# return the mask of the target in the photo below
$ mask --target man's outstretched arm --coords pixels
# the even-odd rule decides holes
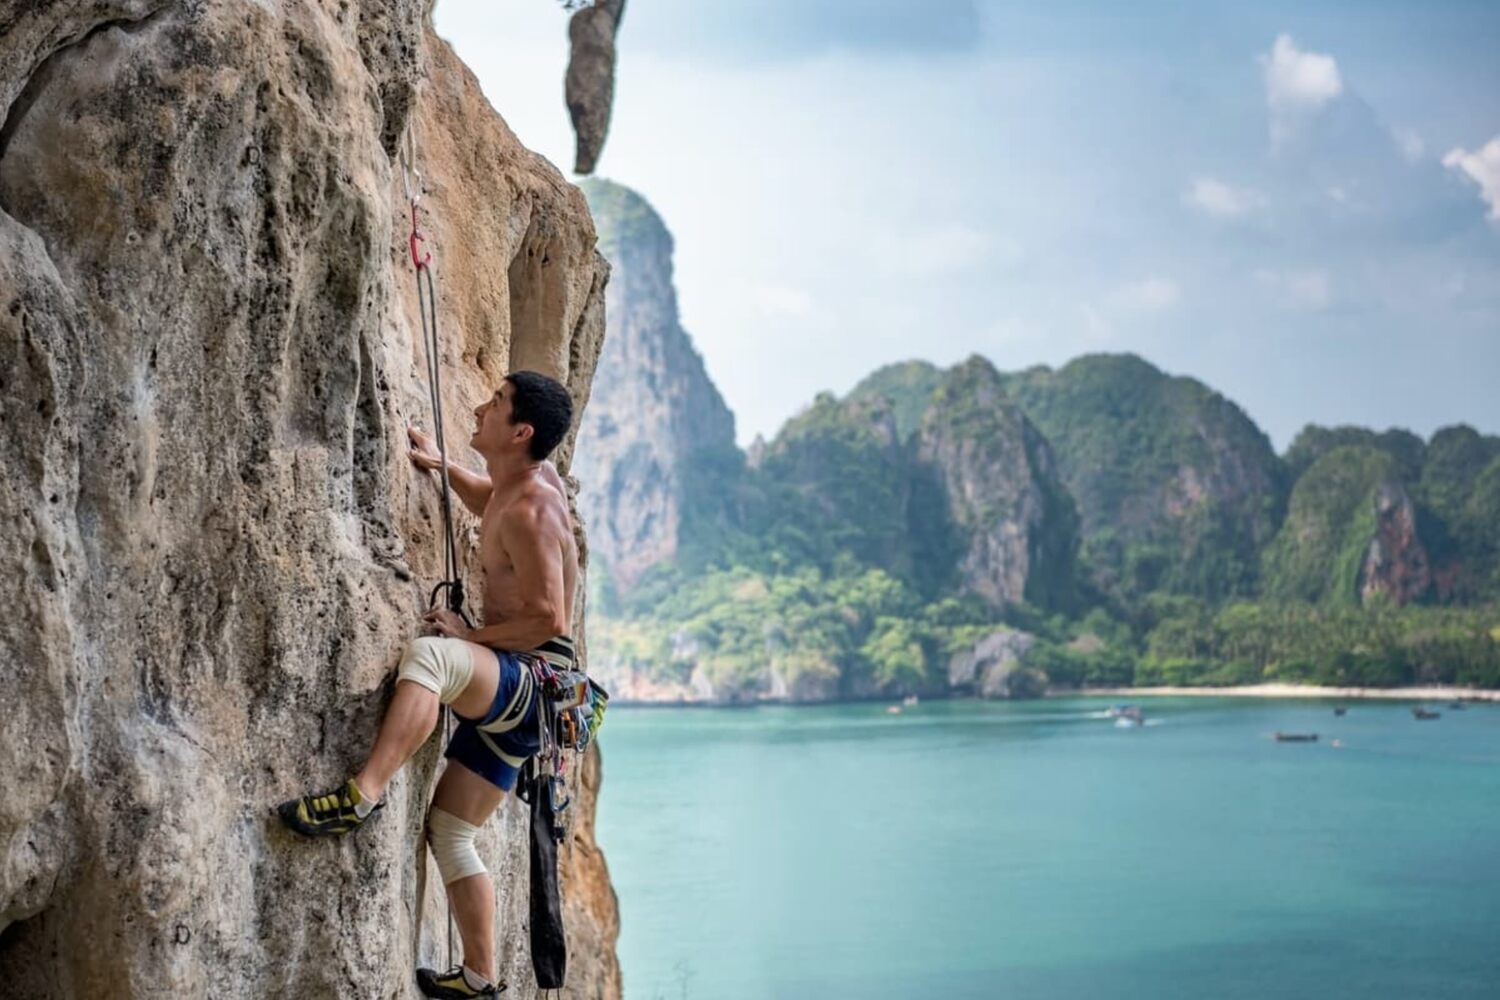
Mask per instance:
[[[449,483],[466,508],[477,516],[482,516],[491,492],[491,482],[487,476],[470,471],[450,460],[448,464]],[[408,434],[410,446],[409,455],[414,465],[423,470],[437,470],[441,468],[441,457],[433,437],[414,428],[408,428]]]

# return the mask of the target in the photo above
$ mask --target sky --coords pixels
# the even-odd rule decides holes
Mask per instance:
[[[1306,423],[1405,427],[1424,435],[1454,422],[1500,433],[1500,61],[1500,3],[1478,0],[1267,0],[1257,3],[1055,0],[1044,4],[969,0],[629,0],[621,27],[613,124],[597,173],[643,193],[672,230],[681,318],[736,418],[741,444],[774,431],[823,389],[842,394],[880,364],[919,357],[946,366],[978,352],[1004,370],[1060,364],[1082,353],[1133,351],[1169,372],[1197,377],[1240,404],[1282,449]],[[569,172],[574,141],[562,96],[568,14],[554,0],[439,0],[434,19],[522,141]]]

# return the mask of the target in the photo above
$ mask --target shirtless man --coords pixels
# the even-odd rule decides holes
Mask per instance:
[[[450,483],[464,505],[480,517],[480,551],[485,580],[482,625],[471,631],[455,613],[439,608],[422,618],[430,634],[412,642],[401,662],[396,690],[365,766],[339,789],[286,802],[277,809],[288,826],[311,837],[344,834],[361,825],[377,809],[393,775],[430,735],[445,703],[460,720],[446,751],[448,762],[436,786],[428,821],[428,841],[445,884],[463,944],[463,965],[444,973],[418,969],[418,984],[426,996],[449,998],[498,996],[493,920],[495,906],[492,882],[473,845],[479,830],[515,784],[521,765],[539,750],[538,696],[532,673],[511,651],[533,651],[561,669],[574,669],[574,642],[566,633],[572,617],[579,556],[561,478],[547,459],[569,428],[573,404],[564,386],[536,372],[520,371],[508,375],[498,391],[474,411],[478,424],[469,444],[487,461],[485,475],[449,465]],[[410,460],[421,469],[439,469],[441,462],[432,437],[410,429]]]

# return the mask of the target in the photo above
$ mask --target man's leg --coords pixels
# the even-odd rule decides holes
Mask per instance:
[[[479,718],[488,712],[499,683],[498,667],[494,652],[485,647],[454,638],[425,637],[414,640],[402,660],[396,692],[384,716],[370,757],[355,778],[340,789],[285,802],[277,809],[285,822],[299,832],[314,836],[343,834],[359,826],[379,802],[394,774],[428,737],[436,724],[440,704],[449,703],[460,716]]]
[[[362,793],[373,801],[381,799],[391,778],[428,737],[436,723],[442,698],[448,696],[455,713],[464,718],[483,718],[490,709],[498,686],[498,665],[494,653],[486,647],[456,639],[425,639],[434,646],[428,656],[434,664],[420,669],[408,665],[428,651],[418,650],[419,639],[413,643],[413,652],[403,659],[401,681],[383,720],[369,759],[354,779]],[[467,653],[467,670],[440,661],[444,658],[460,657]]]
[[[497,979],[494,927],[494,893],[492,879],[486,870],[453,880],[446,887],[450,903],[462,940],[464,966],[494,983]],[[457,761],[450,759],[436,789],[431,807],[474,827],[481,827],[504,799],[506,792]]]

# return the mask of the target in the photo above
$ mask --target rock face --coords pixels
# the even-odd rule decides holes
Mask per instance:
[[[1193,379],[1169,376],[1134,355],[1096,355],[1079,358],[1057,370],[1038,368],[1006,377],[1007,388],[1051,444],[1063,480],[1080,513],[1084,558],[1098,588],[1127,602],[1155,589],[1214,599],[1254,592],[1259,551],[1275,534],[1283,498],[1282,468],[1267,438],[1238,406]]]
[[[1475,603],[1500,600],[1500,436],[1480,434],[1471,427],[1460,425],[1440,429],[1426,447],[1420,478],[1413,489],[1419,501],[1419,522],[1432,558],[1435,589],[1441,599]]]
[[[1071,591],[1077,519],[1058,478],[1048,445],[1005,392],[999,375],[987,361],[976,357],[941,374],[916,411],[904,378],[867,383],[842,400],[825,393],[786,424],[755,466],[766,526],[752,532],[828,569],[845,554],[862,564],[879,567],[930,598],[954,590],[975,595],[995,610],[1027,599],[1051,608],[1066,602]]]
[[[1041,694],[1042,685],[1034,673],[1022,667],[1023,658],[1035,643],[1035,635],[1012,629],[1003,629],[986,636],[969,649],[959,651],[951,657],[948,666],[948,681],[955,691],[977,694],[987,698],[1025,697]]]
[[[801,559],[827,567],[838,554],[846,553],[863,564],[877,566],[904,578],[921,562],[914,555],[923,548],[920,536],[912,531],[913,519],[941,511],[935,499],[920,514],[913,510],[911,451],[900,437],[890,408],[883,399],[840,400],[824,392],[805,410],[790,419],[764,451],[754,469],[759,502],[752,514],[754,537],[767,537]]]
[[[1400,479],[1398,461],[1387,452],[1368,444],[1338,445],[1313,462],[1292,490],[1287,517],[1274,543],[1266,550],[1264,574],[1267,597],[1284,600],[1321,601],[1352,606],[1380,592],[1402,602],[1421,593],[1429,580],[1427,555],[1416,535],[1414,510]]]
[[[603,331],[603,264],[584,201],[549,164],[520,147],[413,0],[280,3],[0,0],[0,447],[1,704],[7,716],[0,748],[0,972],[7,996],[42,998],[180,996],[415,996],[412,964],[443,962],[447,945],[442,893],[420,837],[439,747],[432,739],[392,787],[388,806],[372,826],[338,842],[303,842],[280,828],[268,807],[310,786],[334,784],[358,764],[377,727],[393,667],[439,571],[435,491],[405,460],[404,426],[429,419],[395,148],[413,117],[429,191],[425,227],[438,263],[447,415],[455,429],[508,368],[534,367],[561,377],[584,403]],[[591,830],[599,760],[589,759],[564,876],[572,958],[569,996],[618,997],[615,900]],[[514,995],[535,996],[526,945],[526,824],[519,804],[507,802],[480,841],[497,883],[502,971]]]
[[[976,356],[944,374],[922,418],[916,441],[916,459],[937,471],[950,520],[956,527],[965,547],[958,565],[961,587],[997,610],[1026,599],[1045,607],[1066,607],[1073,592],[1077,521],[1072,502],[1060,483],[1050,447],[1005,391],[999,373],[986,361]]]
[[[1359,587],[1361,603],[1367,603],[1377,595],[1385,595],[1397,604],[1404,604],[1422,597],[1429,591],[1432,581],[1427,553],[1418,536],[1416,511],[1411,499],[1398,483],[1384,482],[1377,487],[1371,501],[1374,507],[1375,535],[1367,547],[1360,571]]]
[[[565,99],[574,126],[576,140],[575,173],[587,175],[593,172],[607,137],[613,100],[616,51],[615,40],[625,7],[625,0],[596,0],[593,4],[573,14],[569,22],[570,60],[565,79]]]
[[[702,547],[722,528],[730,485],[743,464],[734,439],[734,420],[680,322],[672,279],[672,238],[658,215],[636,192],[608,181],[589,180],[583,186],[600,229],[600,249],[613,266],[607,296],[608,331],[589,406],[579,429],[579,455],[574,470],[580,484],[579,504],[589,531],[597,570],[603,568],[616,595],[625,596],[650,567],[679,560],[690,564],[694,543]]]

